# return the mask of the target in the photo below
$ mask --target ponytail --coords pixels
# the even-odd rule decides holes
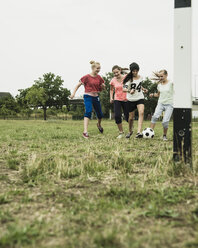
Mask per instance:
[[[100,63],[98,62],[96,62],[93,60],[90,61],[91,67],[92,69],[98,65],[100,66]]]
[[[153,72],[154,76],[155,77],[150,79],[154,80],[158,85],[160,82],[159,73],[163,73],[164,75],[168,75],[168,74],[167,70],[164,69],[156,72]]]
[[[133,82],[133,74],[131,70],[127,75],[123,81],[123,84],[125,84],[129,81]]]
[[[128,68],[123,68],[117,65],[114,65],[112,68],[112,72],[116,69],[120,71],[122,75],[123,74],[127,74],[126,71],[128,71]]]

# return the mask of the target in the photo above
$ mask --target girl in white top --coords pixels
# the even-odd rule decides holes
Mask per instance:
[[[133,78],[133,82],[129,81],[125,84],[125,88],[130,89],[132,89],[129,91],[127,91],[127,100],[131,102],[135,102],[140,100],[145,98],[144,97],[142,90],[142,86],[141,85],[143,81],[143,77],[138,75],[137,74],[136,78]],[[132,92],[130,91],[132,90]]]
[[[128,119],[129,125],[129,132],[126,136],[126,138],[130,138],[133,132],[132,130],[133,126],[134,113],[137,108],[138,112],[138,116],[139,114],[138,123],[138,130],[136,136],[136,138],[142,138],[143,136],[141,132],[144,116],[144,96],[143,92],[145,93],[149,91],[145,89],[142,86],[143,79],[139,74],[138,76],[139,69],[140,69],[138,64],[133,62],[130,66],[130,72],[125,78],[123,82],[124,85],[122,90],[127,92],[128,107],[129,115],[129,121]]]
[[[167,79],[168,75],[168,73],[166,70],[162,70],[157,73],[155,73],[156,78],[153,79],[158,81],[158,85],[157,89],[158,91],[159,92],[150,94],[150,97],[159,97],[157,106],[155,110],[153,117],[152,115],[151,126],[150,126],[153,130],[158,119],[162,114],[162,112],[164,112],[163,121],[162,120],[163,130],[163,140],[166,141],[167,139],[167,134],[169,122],[172,115],[173,109],[173,83],[171,82]]]

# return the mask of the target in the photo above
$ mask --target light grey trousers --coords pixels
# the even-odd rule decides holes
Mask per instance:
[[[168,128],[169,122],[173,112],[173,106],[170,104],[163,104],[158,102],[158,103],[153,116],[152,115],[151,123],[156,123],[159,118],[162,114],[162,112],[164,112],[163,121],[162,119],[162,124],[164,128]]]

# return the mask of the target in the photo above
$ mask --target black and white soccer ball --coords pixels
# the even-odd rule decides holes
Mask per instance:
[[[149,128],[145,128],[142,133],[143,134],[143,138],[149,139],[153,138],[155,134],[153,129]]]

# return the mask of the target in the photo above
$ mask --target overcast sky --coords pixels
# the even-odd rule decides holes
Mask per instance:
[[[101,76],[110,71],[112,66],[116,64],[126,67],[132,62],[136,62],[140,64],[141,69],[140,73],[144,76],[150,76],[152,72],[159,69],[166,68],[169,72],[170,79],[173,79],[173,34],[174,0],[68,0],[0,0],[0,29],[1,33],[0,42],[0,91],[7,91],[16,96],[18,89],[30,87],[37,78],[48,72],[52,72],[61,76],[64,81],[64,86],[72,90],[81,77],[90,72],[89,60],[94,60],[99,61],[102,67],[101,72]],[[193,78],[198,72],[198,0],[193,0]],[[83,93],[83,86],[77,94],[78,95]]]

